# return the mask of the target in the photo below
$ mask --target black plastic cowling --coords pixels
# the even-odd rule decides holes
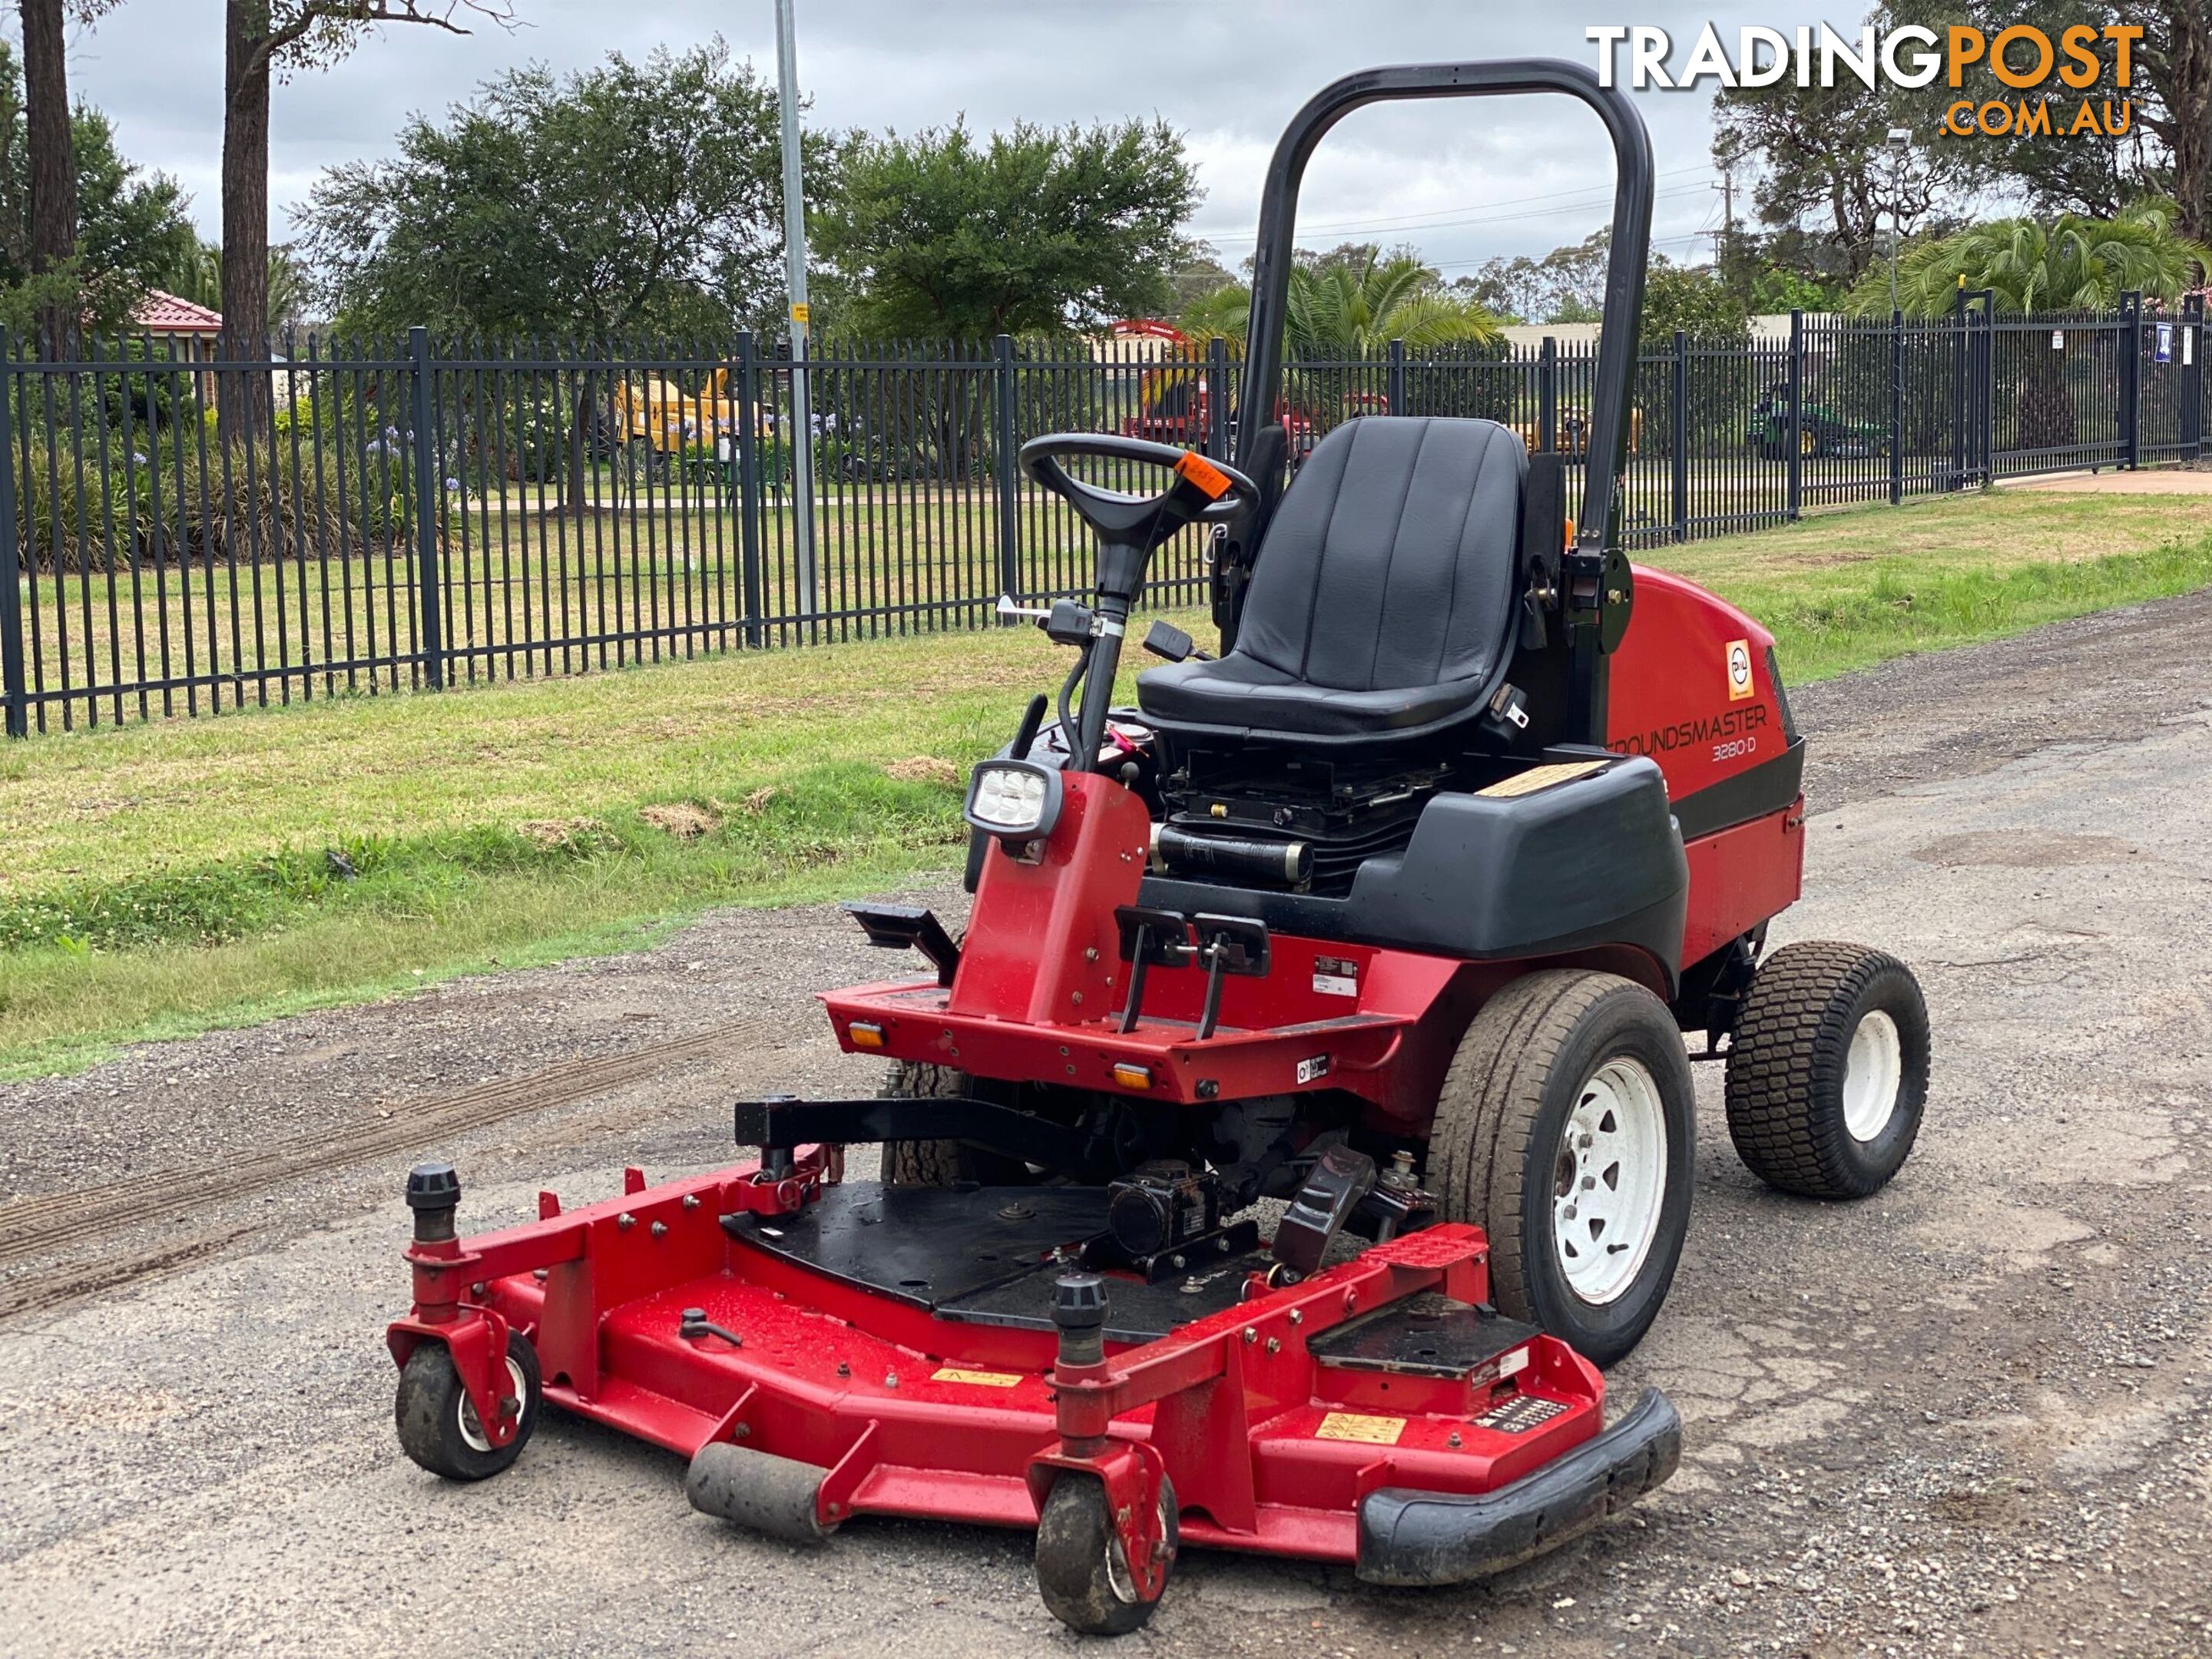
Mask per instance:
[[[1466,1582],[1525,1562],[1581,1534],[1669,1479],[1680,1462],[1681,1426],[1679,1413],[1662,1392],[1647,1387],[1629,1413],[1613,1426],[1516,1481],[1487,1494],[1467,1496],[1396,1488],[1380,1488],[1364,1499],[1359,1509],[1356,1572],[1364,1582],[1393,1586],[1428,1586]]]

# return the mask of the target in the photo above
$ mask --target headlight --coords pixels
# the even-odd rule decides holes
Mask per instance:
[[[970,824],[988,833],[1013,840],[1028,840],[1048,835],[1060,815],[1062,782],[1057,770],[1024,760],[1001,759],[982,763],[974,772],[963,816]]]

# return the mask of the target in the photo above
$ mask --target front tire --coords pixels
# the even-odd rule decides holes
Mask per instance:
[[[1447,1219],[1480,1224],[1490,1236],[1492,1297],[1505,1313],[1538,1324],[1603,1367],[1632,1352],[1663,1305],[1686,1233],[1693,1179],[1693,1091],[1678,1025],[1657,996],[1624,977],[1583,970],[1543,970],[1511,982],[1483,1006],[1462,1038],[1441,1091],[1431,1133],[1428,1174]]]
[[[506,1364],[507,1378],[520,1407],[516,1432],[504,1446],[494,1446],[468,1398],[447,1348],[441,1341],[425,1341],[415,1348],[402,1370],[395,1402],[395,1424],[403,1450],[421,1468],[449,1480],[472,1482],[501,1473],[514,1462],[534,1430],[542,1394],[540,1370],[533,1346],[518,1332],[509,1332]]]
[[[1930,1064],[1930,1034],[1924,998],[1909,967],[1887,953],[1849,944],[1806,941],[1781,948],[1758,968],[1737,1017],[1727,1067],[1726,1106],[1731,1137],[1744,1164],[1768,1184],[1790,1194],[1832,1200],[1866,1197],[1887,1184],[1910,1154],[1922,1121]]]

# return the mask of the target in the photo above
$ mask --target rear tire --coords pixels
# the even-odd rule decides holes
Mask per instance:
[[[882,1157],[883,1181],[890,1186],[949,1188],[967,1184],[1026,1186],[1036,1179],[1025,1164],[1004,1156],[977,1149],[953,1139],[885,1141]],[[969,1073],[949,1067],[904,1060],[892,1063],[878,1098],[936,1098],[964,1097],[974,1087]]]
[[[1686,1233],[1693,1181],[1693,1091],[1680,1033],[1667,1006],[1648,989],[1620,976],[1583,970],[1543,970],[1510,983],[1481,1008],[1462,1040],[1439,1096],[1429,1141],[1428,1180],[1447,1219],[1480,1224],[1489,1235],[1492,1297],[1507,1314],[1537,1323],[1602,1367],[1632,1352],[1663,1305]]]
[[[1909,967],[1886,952],[1849,944],[1806,941],[1781,948],[1759,967],[1736,1018],[1727,1067],[1726,1108],[1731,1137],[1744,1164],[1771,1187],[1799,1195],[1832,1200],[1866,1197],[1886,1185],[1909,1156],[1922,1121],[1930,1064],[1930,1034],[1924,998]]]
[[[883,1149],[883,1180],[887,1186],[950,1187],[975,1177],[960,1173],[968,1151],[957,1140],[933,1139],[887,1141]],[[965,1093],[969,1085],[968,1074],[951,1068],[903,1060],[892,1062],[878,1097],[884,1098],[957,1097]]]

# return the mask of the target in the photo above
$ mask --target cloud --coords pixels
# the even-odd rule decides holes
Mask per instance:
[[[817,125],[910,131],[964,115],[974,127],[1158,116],[1187,132],[1207,196],[1195,222],[1232,264],[1249,252],[1261,173],[1279,130],[1309,94],[1334,76],[1370,64],[1525,55],[1595,61],[1583,27],[1596,21],[1653,22],[1692,34],[1705,19],[1790,26],[1800,18],[1656,1],[1630,12],[1606,4],[1566,21],[1550,10],[1463,0],[1113,0],[1104,5],[1056,0],[798,0],[800,79]],[[1606,222],[1610,154],[1595,119],[1559,99],[1399,106],[1356,113],[1328,137],[1310,168],[1302,204],[1301,241],[1318,245],[1352,237],[1415,243],[1433,260],[1462,270],[1496,253],[1536,253],[1581,238]],[[463,40],[423,28],[390,27],[331,70],[300,76],[276,91],[271,164],[276,232],[323,167],[390,151],[394,133],[410,111],[439,111],[502,70],[531,59],[572,70],[617,50],[632,56],[726,34],[736,53],[775,73],[771,0],[516,1],[526,26],[512,33],[485,25]],[[219,0],[132,0],[72,43],[72,91],[110,112],[128,155],[173,173],[191,192],[204,233],[217,232],[223,10]],[[1662,176],[1654,234],[1663,252],[1680,257],[1705,251],[1720,214],[1708,148],[1710,97],[1703,92],[1640,94]]]

